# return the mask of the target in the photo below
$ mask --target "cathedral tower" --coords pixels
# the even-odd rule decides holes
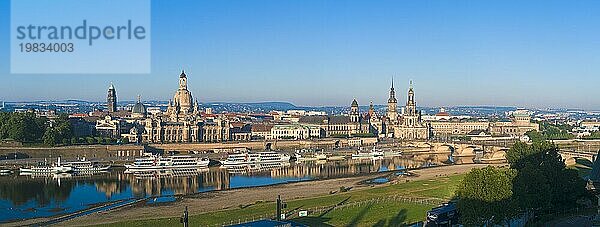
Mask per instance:
[[[109,86],[107,98],[107,108],[109,113],[112,113],[117,111],[117,98],[116,91],[112,83],[111,84],[110,86]]]
[[[353,101],[351,105],[350,117],[350,121],[353,122],[359,122],[360,115],[359,112],[359,106],[356,100],[357,99],[353,99]]]
[[[388,118],[390,122],[394,123],[396,122],[398,118],[397,109],[397,100],[395,94],[393,78],[392,79],[391,86],[389,94],[388,104],[387,117]]]
[[[409,87],[407,101],[402,116],[402,122],[396,130],[395,129],[394,137],[399,138],[406,140],[425,140],[429,138],[429,130],[427,125],[422,122],[421,116],[421,112],[417,110],[414,95],[412,80]]]

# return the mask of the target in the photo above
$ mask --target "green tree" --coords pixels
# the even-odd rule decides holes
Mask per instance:
[[[529,131],[525,134],[531,139],[532,142],[540,142],[545,140],[546,139],[543,134],[537,131]]]
[[[579,177],[575,171],[567,169],[559,153],[557,146],[549,142],[535,142],[530,145],[523,143],[517,143],[507,152],[506,157],[511,167],[519,172],[513,181],[513,192],[521,210],[550,212],[576,207],[576,200],[585,194],[585,181]]]
[[[9,118],[7,122],[6,130],[8,136],[6,137],[22,142],[34,142],[40,140],[44,132],[45,118],[37,119],[34,113],[12,113]]]
[[[0,140],[9,138],[8,135],[8,122],[11,116],[10,113],[6,112],[0,112]]]
[[[55,146],[57,143],[58,139],[57,135],[56,130],[52,128],[48,128],[45,132],[43,136],[43,143],[46,145],[51,146]]]
[[[45,145],[54,146],[60,143],[64,145],[68,145],[72,136],[72,127],[68,119],[67,115],[61,114],[59,117],[51,121],[50,127],[47,127],[42,138]]]
[[[490,223],[499,224],[513,217],[517,214],[516,204],[512,198],[513,194],[512,189],[512,182],[517,172],[511,169],[488,166],[481,169],[472,169],[464,178],[459,186],[456,194],[459,199],[458,204],[461,224],[469,226],[479,226],[488,222]]]
[[[558,153],[558,147],[552,143],[545,141],[535,142],[530,145],[522,142],[517,142],[510,148],[506,154],[506,158],[511,168],[518,170],[522,169],[527,165],[535,165],[539,164],[541,160],[548,159],[548,161],[552,161],[552,165],[550,165],[550,169],[556,167],[560,169],[565,168],[564,163],[562,159]],[[546,163],[544,164],[548,165],[551,163]]]

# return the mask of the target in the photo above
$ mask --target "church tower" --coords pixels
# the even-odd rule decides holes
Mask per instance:
[[[397,109],[397,100],[395,94],[393,78],[392,79],[391,86],[389,94],[388,104],[387,117],[388,118],[390,122],[394,123],[396,122],[398,118]]]
[[[359,122],[360,115],[359,112],[359,106],[356,100],[357,99],[353,99],[353,101],[351,105],[350,116],[350,121],[355,123],[358,122]]]
[[[414,94],[412,82],[411,80],[410,83],[408,93],[408,97],[407,102],[405,108],[405,112],[403,113],[404,125],[404,126],[409,127],[416,127],[420,125],[420,115],[417,110],[416,108],[416,104],[414,98]]]
[[[195,106],[194,101],[192,94],[188,89],[187,82],[187,76],[183,70],[179,76],[179,85],[173,97],[173,101],[169,103],[169,105],[167,109],[167,113],[173,121],[178,121],[186,117],[191,114],[193,114],[195,110]]]
[[[182,72],[179,77],[179,90],[187,90],[187,76],[183,70],[182,71]]]
[[[408,96],[407,100],[402,116],[402,122],[397,129],[393,137],[400,138],[406,140],[424,140],[428,139],[430,134],[429,132],[428,125],[423,123],[421,117],[421,113],[416,107],[416,103],[414,97],[413,85],[411,80],[408,92]]]
[[[112,83],[111,83],[108,90],[107,101],[107,108],[109,113],[112,113],[117,111],[117,98],[116,91]]]

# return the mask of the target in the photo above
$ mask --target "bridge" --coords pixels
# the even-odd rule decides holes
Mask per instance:
[[[591,152],[585,151],[577,151],[573,149],[561,149],[559,152],[564,161],[566,165],[571,165],[576,163],[576,159],[585,159],[593,163],[596,159],[598,155],[598,153]]]

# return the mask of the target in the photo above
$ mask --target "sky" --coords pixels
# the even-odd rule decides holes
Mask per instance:
[[[243,102],[284,101],[304,106],[349,105],[354,97],[362,105],[386,103],[392,76],[399,102],[405,102],[409,81],[413,81],[417,104],[423,106],[492,105],[534,108],[577,108],[600,110],[600,21],[600,1],[541,1],[471,1],[459,0],[419,1],[263,0],[219,0],[209,1],[187,0],[152,0],[151,5],[151,74],[10,74],[10,0],[0,0],[0,101],[58,100],[71,99],[105,101],[108,86],[113,82],[120,100],[135,100],[138,94],[145,100],[169,100],[178,86],[178,77],[183,69],[188,76],[188,88],[200,102]]]

